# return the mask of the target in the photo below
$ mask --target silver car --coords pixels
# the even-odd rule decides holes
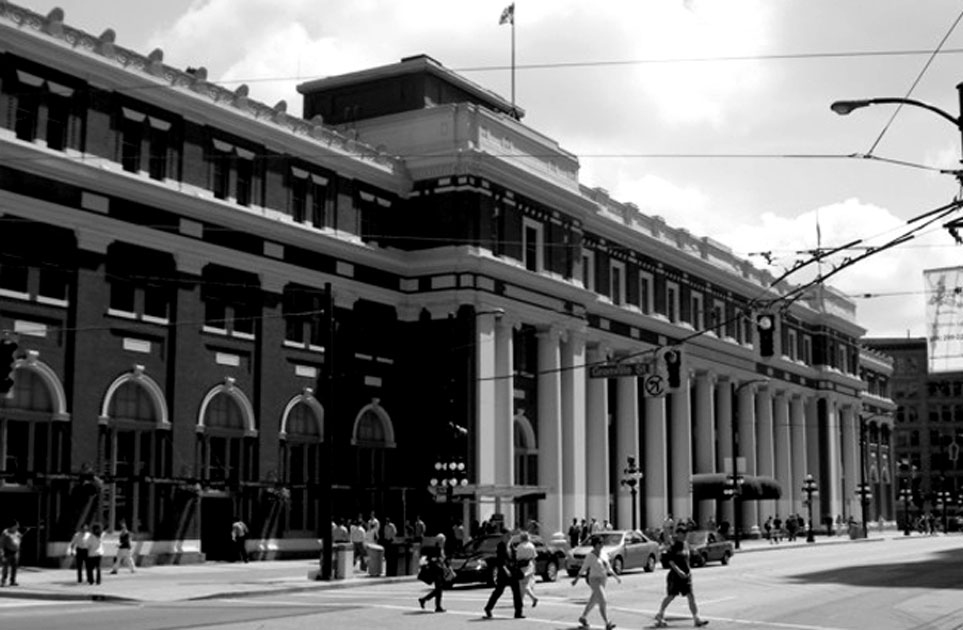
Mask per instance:
[[[620,575],[624,570],[640,568],[647,572],[653,572],[658,563],[660,556],[660,545],[637,530],[614,530],[600,532],[590,535],[589,540],[593,537],[601,537],[603,542],[602,552],[606,555],[615,573]],[[587,540],[571,551],[567,565],[568,574],[573,577],[577,575],[587,554],[591,551],[592,547]]]

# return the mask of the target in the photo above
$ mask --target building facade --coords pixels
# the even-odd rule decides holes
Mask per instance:
[[[593,517],[621,526],[659,526],[666,515],[733,521],[733,500],[691,481],[737,468],[738,476],[764,479],[776,491],[737,503],[744,530],[775,514],[805,513],[804,477],[817,478],[816,517],[858,515],[859,435],[867,397],[854,303],[831,289],[801,289],[756,269],[710,238],[698,238],[579,182],[577,157],[521,121],[525,112],[427,57],[302,85],[304,118],[250,99],[246,85],[230,90],[207,81],[205,69],[165,66],[160,49],[146,56],[115,45],[112,30],[95,36],[68,26],[60,9],[45,15],[0,2],[0,327],[18,338],[14,389],[0,401],[0,503],[33,531],[25,541],[26,562],[59,563],[77,525],[96,520],[112,532],[123,518],[135,533],[141,563],[223,557],[231,518],[239,516],[252,524],[251,550],[264,555],[314,553],[332,518],[374,513],[401,522],[420,516],[437,530],[453,519],[538,522],[544,532],[560,531],[572,518]],[[454,507],[429,490],[437,461],[463,464]],[[635,488],[622,483],[631,456],[644,474]],[[659,361],[668,347],[679,352],[675,376]],[[760,313],[774,325],[759,330]]]
[[[898,475],[897,503],[895,512],[903,525],[908,520],[913,528],[920,516],[933,514],[938,521],[943,521],[944,505],[948,516],[956,515],[963,500],[963,464],[958,453],[963,443],[963,372],[929,373],[927,343],[926,338],[866,338],[865,345],[894,358],[892,398],[897,406],[895,414],[894,450]]]

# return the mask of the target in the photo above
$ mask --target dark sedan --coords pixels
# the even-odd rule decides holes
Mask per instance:
[[[731,540],[726,539],[716,532],[707,530],[696,530],[688,533],[686,539],[690,552],[690,564],[694,567],[703,566],[709,562],[719,561],[724,565],[728,564],[734,553],[734,546]]]
[[[507,534],[492,534],[471,539],[462,551],[453,553],[450,559],[450,566],[455,572],[455,583],[482,583],[494,586],[495,576],[494,561],[498,542],[505,541],[511,547],[518,543],[517,539]],[[565,551],[548,547],[542,539],[537,536],[531,536],[530,540],[535,546],[537,554],[536,559],[536,574],[540,575],[544,581],[551,582],[555,581],[559,570],[565,567]]]

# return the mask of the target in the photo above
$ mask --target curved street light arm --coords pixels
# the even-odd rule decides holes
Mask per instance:
[[[831,106],[830,109],[839,115],[848,115],[854,110],[872,105],[883,104],[900,104],[913,106],[928,110],[938,115],[951,123],[959,130],[963,131],[963,121],[949,113],[937,107],[927,103],[913,99],[894,97],[877,98],[854,100],[842,100],[834,102]]]

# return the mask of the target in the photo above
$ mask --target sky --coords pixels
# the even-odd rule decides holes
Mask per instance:
[[[912,240],[870,255],[835,274],[828,283],[857,302],[857,320],[870,337],[925,336],[927,292],[922,270],[963,265],[963,249],[941,225],[952,218],[963,218],[963,209],[929,226],[911,220],[953,201],[961,190],[956,177],[939,171],[960,168],[960,127],[921,107],[876,105],[839,117],[828,106],[839,99],[901,97],[929,103],[957,118],[963,105],[956,89],[963,59],[963,4],[956,0],[596,0],[515,0],[515,101],[525,112],[524,122],[579,157],[580,181],[700,237],[709,236],[777,277],[810,257],[815,247],[834,248],[860,240],[855,247],[878,248],[913,227],[922,227]],[[396,62],[409,55],[426,54],[488,89],[511,99],[512,26],[498,24],[508,0],[167,0],[158,3],[121,0],[15,0],[40,14],[63,7],[67,24],[98,35],[109,27],[117,32],[117,44],[146,54],[160,47],[169,66],[206,66],[209,79],[233,88],[246,82],[252,98],[272,105],[284,99],[293,115],[301,113],[299,82]],[[804,283],[872,249],[847,249],[789,275],[790,282]]]

